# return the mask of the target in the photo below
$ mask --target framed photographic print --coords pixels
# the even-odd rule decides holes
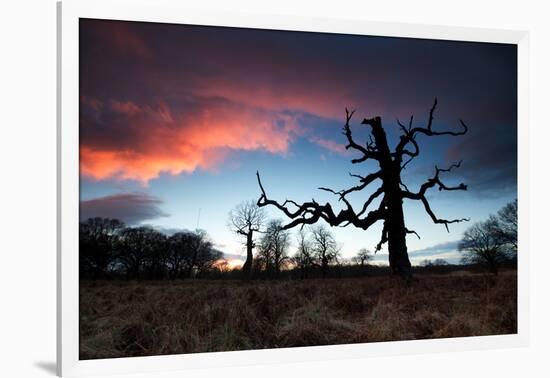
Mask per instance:
[[[296,361],[517,346],[527,344],[527,145],[527,34],[523,32],[375,23],[358,21],[199,11],[180,8],[176,2],[115,0],[105,3],[77,1],[58,4],[58,204],[58,374],[65,376],[106,373],[123,373]]]

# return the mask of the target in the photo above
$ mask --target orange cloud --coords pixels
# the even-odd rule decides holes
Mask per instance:
[[[166,103],[160,102],[155,106],[139,106],[129,101],[124,102],[112,100],[108,103],[110,112],[97,116],[102,124],[107,125],[105,133],[101,132],[101,125],[86,124],[87,137],[83,139],[80,150],[80,164],[81,172],[84,176],[98,180],[110,179],[137,180],[146,183],[164,173],[175,175],[182,173],[190,173],[198,169],[215,169],[223,160],[228,150],[240,150],[247,151],[262,150],[275,154],[285,155],[293,138],[301,132],[294,117],[283,113],[274,113],[241,107],[225,102],[215,102],[199,108],[184,112],[178,117],[174,117],[171,110]],[[120,142],[113,142],[114,133]]]

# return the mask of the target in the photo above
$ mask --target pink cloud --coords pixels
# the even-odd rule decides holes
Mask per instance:
[[[101,120],[110,132],[102,133],[100,127],[87,126],[88,137],[83,140],[80,150],[80,159],[81,173],[85,176],[98,180],[108,179],[137,180],[145,183],[163,173],[175,175],[182,173],[191,173],[198,169],[214,170],[224,161],[228,151],[235,150],[251,151],[260,150],[282,155],[286,154],[293,139],[301,132],[295,118],[287,114],[268,112],[237,106],[228,102],[214,102],[174,115],[167,103],[161,102],[155,107],[147,105],[140,106],[130,101],[114,101],[110,102],[110,110],[117,116],[110,116],[111,113],[105,112]],[[113,142],[116,137],[121,140]]]

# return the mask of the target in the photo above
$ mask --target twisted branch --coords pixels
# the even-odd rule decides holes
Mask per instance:
[[[346,113],[346,122],[343,129],[343,133],[346,137],[349,143],[345,146],[346,150],[352,148],[362,153],[364,155],[351,161],[354,165],[355,164],[371,159],[379,160],[380,158],[379,154],[376,149],[372,144],[367,144],[367,148],[360,145],[353,140],[352,134],[349,123],[352,117],[356,110],[349,111],[346,107],[345,111]]]
[[[268,198],[261,182],[259,172],[257,172],[258,183],[262,193],[256,204],[260,207],[271,205],[276,207],[280,210],[293,221],[283,226],[283,229],[289,229],[299,225],[313,224],[322,219],[332,226],[338,226],[344,224],[353,224],[354,226],[365,230],[378,221],[385,218],[387,212],[382,205],[379,208],[368,213],[366,217],[361,218],[356,214],[351,205],[347,200],[343,199],[346,204],[347,208],[342,210],[336,215],[332,207],[329,203],[322,205],[314,200],[300,204],[290,200],[287,200],[282,204]],[[294,212],[286,206],[289,202],[297,208]]]
[[[431,218],[434,223],[439,224],[444,224],[449,233],[449,224],[462,222],[465,221],[469,221],[469,218],[464,218],[448,220],[438,218],[434,213],[425,195],[428,189],[437,186],[440,191],[444,190],[448,191],[463,190],[467,190],[467,186],[463,183],[456,186],[448,186],[442,182],[439,176],[441,172],[450,172],[452,169],[461,167],[462,160],[457,163],[452,164],[449,168],[443,169],[436,167],[434,176],[421,185],[420,189],[416,194],[407,190],[402,190],[401,193],[404,198],[415,200],[419,200],[423,203],[425,210]]]
[[[406,155],[410,157],[400,169],[404,169],[411,160],[419,154],[419,148],[415,138],[417,134],[423,134],[427,136],[443,136],[441,135],[458,136],[464,135],[467,133],[468,129],[467,125],[460,118],[459,121],[462,127],[462,131],[433,131],[432,126],[434,117],[434,113],[437,106],[437,98],[436,98],[430,110],[427,127],[417,127],[413,128],[412,125],[413,117],[411,117],[408,128],[406,128],[398,119],[398,123],[403,132],[395,151],[392,155],[401,162],[403,156]],[[414,151],[410,151],[405,148],[410,142],[414,147]]]

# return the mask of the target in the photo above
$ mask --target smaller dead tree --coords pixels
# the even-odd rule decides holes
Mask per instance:
[[[323,225],[318,225],[312,229],[312,236],[313,250],[317,260],[321,268],[321,273],[323,278],[327,277],[329,265],[330,264],[338,261],[339,249],[333,234]]]
[[[266,229],[261,239],[258,254],[258,258],[263,266],[267,274],[279,277],[281,269],[288,263],[289,258],[287,253],[290,242],[289,232],[283,229],[281,220],[272,220],[267,223]]]
[[[307,278],[310,268],[316,265],[313,254],[313,250],[311,242],[308,238],[308,233],[304,228],[300,228],[298,232],[297,241],[297,249],[295,254],[292,259],[295,266],[300,272],[300,278],[303,279]]]
[[[242,268],[242,270],[244,277],[249,278],[252,270],[253,258],[253,250],[255,246],[254,239],[254,232],[260,232],[266,218],[264,209],[259,208],[255,202],[256,201],[247,201],[239,204],[234,209],[230,211],[228,225],[232,231],[245,238],[246,256],[246,260]]]

